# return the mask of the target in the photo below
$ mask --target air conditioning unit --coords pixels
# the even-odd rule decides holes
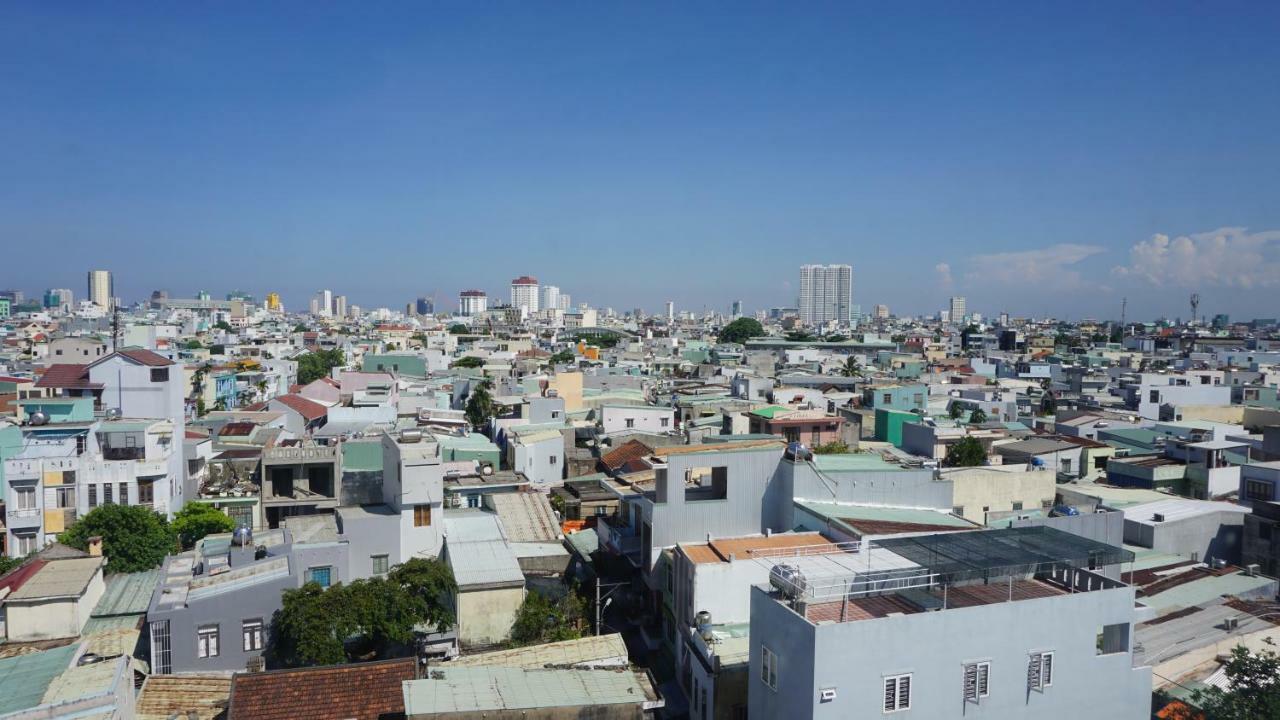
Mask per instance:
[[[1230,616],[1223,619],[1223,629],[1229,632],[1238,629],[1239,619],[1237,616]]]
[[[1253,563],[1255,564],[1249,564],[1245,566],[1245,574],[1248,576],[1258,576],[1260,573],[1260,568],[1259,564]]]
[[[1158,523],[1165,522],[1165,515],[1162,513],[1154,513],[1152,516],[1152,521]]]

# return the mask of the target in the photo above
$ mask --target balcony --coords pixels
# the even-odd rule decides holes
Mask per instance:
[[[105,447],[101,450],[104,460],[120,461],[145,460],[145,449],[141,447],[127,447],[117,448]]]
[[[597,531],[601,533],[601,540],[615,553],[626,557],[634,562],[639,562],[643,553],[643,539],[635,530],[624,524],[615,517],[606,517],[597,526]]]

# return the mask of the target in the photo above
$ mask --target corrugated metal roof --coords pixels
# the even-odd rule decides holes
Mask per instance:
[[[557,541],[561,535],[559,524],[556,520],[547,495],[533,492],[519,492],[517,493],[495,493],[490,497],[510,541],[518,543]]]
[[[153,675],[147,679],[138,697],[136,709],[138,720],[168,720],[175,716],[186,718],[194,711],[196,720],[212,720],[222,714],[226,707],[231,687],[230,676],[213,675],[207,676],[195,675],[165,676]]]
[[[50,650],[0,659],[0,704],[0,715],[27,709],[38,705],[51,682],[69,667],[78,650],[78,645],[73,644]]]
[[[466,655],[449,663],[447,667],[495,666],[513,668],[538,669],[551,665],[560,667],[585,664],[619,664],[624,665],[628,663],[628,650],[620,634],[607,634],[532,646]]]
[[[104,557],[90,557],[50,561],[8,598],[10,602],[16,601],[79,596],[87,587],[95,574],[99,572],[105,561]]]
[[[636,672],[607,670],[545,669],[532,670],[498,667],[454,667],[447,665],[433,671],[433,679],[404,682],[405,711],[408,716],[455,712],[475,712],[540,708],[602,706],[624,704],[639,706],[656,698],[647,677]]]
[[[156,569],[135,573],[124,573],[107,576],[105,592],[92,613],[92,617],[98,617],[141,614],[147,611],[152,595],[162,576],[162,570]]]
[[[462,512],[446,518],[446,545],[448,558],[458,586],[464,589],[468,586],[523,583],[524,577],[517,558],[508,544],[497,516],[481,512]]]

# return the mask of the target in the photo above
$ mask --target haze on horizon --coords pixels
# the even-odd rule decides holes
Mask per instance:
[[[737,298],[750,310],[794,303],[801,263],[848,263],[854,267],[854,301],[866,311],[881,302],[900,314],[931,313],[959,294],[974,312],[1117,318],[1122,297],[1132,318],[1184,315],[1193,290],[1207,315],[1274,316],[1280,294],[1280,43],[1280,6],[1273,4],[1087,3],[1059,7],[835,4],[377,3],[62,4],[12,1],[0,9],[0,287],[81,289],[90,267],[112,269],[120,297],[135,301],[162,287],[174,294],[279,291],[294,310],[325,287],[363,306],[397,306],[432,291],[449,308],[460,289],[476,287],[505,298],[510,279],[528,273],[596,306],[724,310]]]

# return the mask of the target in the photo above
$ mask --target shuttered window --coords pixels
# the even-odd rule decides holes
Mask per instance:
[[[904,675],[888,676],[884,678],[883,712],[887,713],[908,710],[911,704],[911,674],[902,674]]]

